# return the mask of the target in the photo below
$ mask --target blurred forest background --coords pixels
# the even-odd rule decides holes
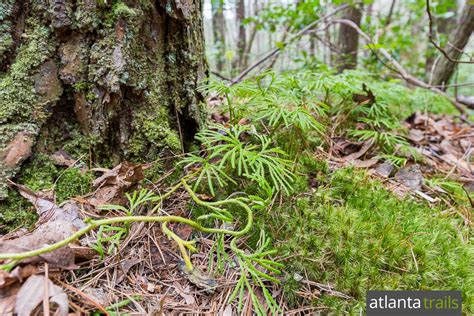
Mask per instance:
[[[434,86],[446,85],[450,94],[469,95],[474,81],[472,66],[467,62],[472,61],[472,51],[474,47],[474,39],[470,37],[474,16],[473,10],[465,0],[437,1],[415,0],[367,0],[348,9],[340,10],[341,6],[351,2],[314,0],[205,0],[203,10],[207,55],[212,73],[219,77],[234,79],[243,71],[256,63],[275,48],[282,49],[259,64],[258,69],[288,70],[303,67],[318,67],[335,66],[341,69],[357,66],[382,75],[392,75],[399,77],[390,65],[386,65],[386,58],[376,51],[383,48],[410,74]],[[334,21],[341,19],[352,20],[368,37],[362,36],[351,27]],[[293,36],[318,19],[322,20],[317,26],[296,39],[292,41]],[[450,72],[454,64],[443,58],[444,51],[454,60],[461,58],[467,63],[456,63],[455,72]],[[345,54],[352,55],[345,65],[341,65],[341,57]],[[430,4],[431,24],[427,12],[427,4]],[[459,25],[464,25],[465,30],[460,30]],[[431,40],[439,46],[438,50]],[[464,55],[460,52],[464,48]]]

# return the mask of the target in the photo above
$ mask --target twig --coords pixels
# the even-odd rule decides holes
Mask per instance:
[[[50,315],[49,300],[49,281],[50,283],[49,276],[49,266],[47,262],[45,262],[44,265],[45,275],[44,282],[43,305],[43,311],[44,315]]]
[[[216,71],[212,71],[212,70],[210,71],[211,73],[212,74],[223,80],[228,81],[233,81],[230,78],[226,77],[218,72]]]
[[[81,297],[85,299],[94,306],[106,315],[109,316],[110,314],[104,307],[89,296],[80,290],[75,288],[74,287],[70,285],[65,283],[58,279],[55,280],[60,283],[63,287],[73,292]]]
[[[445,50],[436,43],[433,38],[433,20],[430,8],[430,1],[426,0],[426,9],[429,19],[429,30],[428,37],[433,46],[443,54],[443,56],[451,62],[461,64],[474,64],[474,62],[472,61],[465,61],[456,59],[452,59]],[[459,51],[463,52],[463,51],[456,48]]]
[[[337,46],[333,44],[329,42],[328,42],[320,36],[317,34],[318,33],[313,31],[311,34],[324,45],[330,49],[332,51],[338,54],[342,54],[342,52],[336,47]]]
[[[389,12],[387,18],[386,23],[385,21],[384,29],[386,29],[389,25],[391,22],[394,10],[396,4],[396,0],[392,0],[392,1]]]

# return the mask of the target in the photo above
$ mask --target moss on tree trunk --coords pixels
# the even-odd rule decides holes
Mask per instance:
[[[67,149],[70,154],[91,153],[96,162],[117,162],[123,159],[146,161],[153,160],[167,150],[175,152],[182,150],[182,142],[192,138],[200,123],[199,103],[202,97],[196,90],[197,84],[206,75],[202,27],[201,4],[199,0],[116,1],[76,0],[35,1],[7,0],[0,4],[0,199],[6,196],[6,180],[16,173],[24,160],[36,151],[53,152],[59,149]]]

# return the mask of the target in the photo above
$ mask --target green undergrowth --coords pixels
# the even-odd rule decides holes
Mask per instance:
[[[20,183],[25,185],[34,191],[54,189],[56,200],[58,204],[72,197],[88,193],[91,189],[91,185],[94,178],[91,173],[81,171],[80,169],[75,167],[67,168],[56,166],[45,154],[38,154],[23,167],[19,176]]]
[[[330,69],[320,68],[312,70],[289,71],[278,75],[272,72],[267,72],[232,86],[222,82],[211,80],[203,86],[204,90],[220,94],[224,97],[224,102],[217,111],[229,113],[231,125],[244,119],[251,122],[251,131],[254,135],[267,134],[282,149],[295,159],[300,155],[303,150],[322,146],[326,148],[332,147],[326,135],[338,136],[357,141],[373,140],[381,157],[399,166],[403,165],[409,160],[416,160],[421,157],[409,146],[406,128],[400,123],[417,111],[435,113],[456,114],[456,110],[447,99],[430,91],[419,89],[409,89],[396,80],[385,80],[370,72],[358,70],[346,71],[341,74],[336,74]]]
[[[416,111],[455,114],[453,106],[445,99],[428,91],[407,88],[394,81],[386,81],[367,72],[348,71],[338,75],[328,69],[315,72],[299,71],[280,74],[266,73],[232,86],[219,82],[209,81],[202,89],[222,95],[223,103],[215,112],[227,114],[230,119],[226,123],[211,124],[196,136],[201,145],[201,151],[187,156],[181,163],[187,172],[194,175],[194,191],[212,195],[217,201],[238,195],[258,196],[265,207],[254,210],[254,224],[247,236],[246,246],[250,249],[258,249],[263,231],[271,239],[270,247],[276,247],[277,262],[285,264],[284,292],[289,304],[296,307],[309,303],[298,294],[309,288],[300,279],[326,284],[348,297],[342,298],[322,292],[310,302],[332,314],[358,314],[365,311],[365,295],[368,290],[451,290],[463,290],[464,310],[470,313],[474,310],[472,299],[472,248],[469,241],[472,230],[465,226],[462,217],[446,211],[454,206],[465,209],[469,202],[461,187],[442,178],[427,179],[427,186],[444,188],[446,192],[443,201],[435,205],[427,205],[409,196],[401,199],[386,190],[383,185],[356,169],[327,170],[326,163],[313,159],[314,151],[332,147],[327,135],[358,141],[374,141],[373,149],[383,161],[390,161],[397,169],[409,162],[419,163],[423,160],[414,151],[406,137],[407,132],[401,122]],[[192,209],[195,218],[205,216],[205,209],[195,205]],[[217,250],[222,241],[216,238]]]
[[[329,149],[333,137],[375,142],[372,148],[384,160],[390,160],[397,167],[419,159],[412,151],[401,121],[416,111],[451,113],[453,109],[449,102],[427,91],[407,89],[395,82],[384,81],[367,72],[351,71],[338,75],[327,69],[316,71],[300,71],[281,74],[266,73],[232,86],[219,82],[207,82],[202,90],[220,94],[225,101],[216,111],[230,116],[229,121],[211,123],[195,136],[200,146],[179,161],[157,160],[146,170],[143,185],[150,188],[163,176],[163,181],[177,190],[179,182],[191,196],[189,207],[195,220],[216,234],[208,235],[216,241],[209,255],[215,266],[212,273],[221,276],[227,266],[239,269],[240,277],[228,299],[228,303],[236,303],[238,312],[243,312],[243,297],[250,297],[254,312],[260,315],[277,314],[281,311],[267,285],[282,283],[288,304],[297,307],[309,302],[297,294],[306,291],[305,279],[327,285],[349,297],[343,298],[322,292],[310,302],[332,314],[358,314],[364,310],[365,292],[370,289],[379,290],[455,289],[463,291],[465,312],[473,312],[473,282],[469,273],[472,269],[472,248],[469,241],[472,231],[464,225],[462,218],[444,211],[448,204],[426,205],[409,196],[401,199],[384,189],[383,184],[355,169],[328,170],[325,162],[314,159],[314,152]],[[73,195],[83,195],[90,190],[92,175],[77,168],[60,168],[43,155],[36,155],[24,167],[17,180],[35,190],[55,189],[58,204]],[[161,201],[151,191],[144,190],[127,195],[129,206],[104,206],[132,215],[145,210],[150,201]],[[96,249],[104,255],[105,246],[116,246],[124,237],[129,229],[112,222],[101,228]],[[442,178],[427,179],[427,186],[444,188],[453,205],[466,209],[468,201],[461,188]],[[163,231],[177,241],[189,272],[193,268],[186,250],[195,251],[192,242],[182,241],[164,226]],[[244,226],[243,251],[225,238]],[[152,126],[140,132],[161,135],[161,129]],[[257,289],[264,295],[264,302],[253,292]],[[171,175],[166,175],[171,165],[175,168]]]
[[[335,314],[357,314],[364,309],[366,290],[463,290],[463,310],[470,315],[474,310],[474,281],[472,277],[473,251],[468,239],[472,231],[464,226],[461,220],[442,214],[443,207],[432,207],[408,197],[400,199],[384,189],[382,183],[370,179],[364,172],[353,169],[341,169],[331,172],[321,168],[321,163],[312,163],[309,169],[312,173],[301,177],[298,181],[308,181],[309,176],[317,186],[297,193],[293,197],[270,212],[260,214],[257,220],[263,223],[271,233],[274,244],[286,267],[287,276],[284,289],[287,299],[295,306],[304,300],[295,293],[299,290],[305,291],[305,285],[297,281],[298,275],[316,282],[329,285],[335,290],[350,296],[354,299],[338,298],[324,292],[311,303]]]

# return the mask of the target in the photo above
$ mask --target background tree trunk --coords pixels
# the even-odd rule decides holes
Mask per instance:
[[[245,0],[238,0],[236,10],[237,24],[238,28],[237,45],[237,55],[234,64],[234,68],[237,66],[239,70],[243,68],[242,67],[244,60],[244,56],[246,49],[246,28],[243,22],[245,18]]]
[[[430,35],[434,38],[440,38],[440,36],[447,38],[449,34],[456,25],[456,14],[457,12],[455,4],[453,7],[449,7],[447,11],[453,15],[447,18],[445,17],[437,17],[433,16],[435,27],[433,27],[433,34]],[[426,51],[426,62],[425,64],[426,78],[429,82],[433,68],[433,67],[437,57],[441,57],[438,50],[429,43],[427,44],[429,45]]]
[[[357,64],[358,45],[359,39],[359,35],[357,31],[347,25],[341,24],[339,30],[338,41],[339,53],[335,57],[335,63],[334,63],[339,73],[346,69],[352,69],[356,68]],[[344,10],[342,14],[342,19],[346,19],[352,21],[359,26],[361,21],[362,16],[362,12],[361,8],[354,6],[350,6]]]
[[[124,159],[141,161],[154,160],[166,150],[181,151],[183,141],[192,138],[200,122],[199,101],[203,98],[195,89],[198,83],[205,75],[204,49],[200,0],[190,1],[131,1],[112,2],[89,0],[62,0],[50,1],[4,0],[0,6],[0,44],[0,199],[5,197],[5,182],[33,152],[40,151],[49,153],[63,149],[76,156],[82,154],[99,163],[107,162],[112,164]]]
[[[213,32],[214,44],[217,49],[217,53],[215,57],[216,63],[216,69],[221,73],[224,67],[226,47],[225,37],[226,31],[226,24],[223,9],[223,0],[211,0],[212,12]]]
[[[460,59],[462,55],[462,51],[468,42],[471,35],[474,30],[474,5],[470,0],[466,0],[455,29],[450,34],[448,38],[448,44],[443,48],[450,58],[454,60]],[[444,85],[448,84],[451,77],[454,72],[456,65],[456,63],[450,61],[445,56],[441,56],[441,58],[437,64],[433,73],[432,85]]]

